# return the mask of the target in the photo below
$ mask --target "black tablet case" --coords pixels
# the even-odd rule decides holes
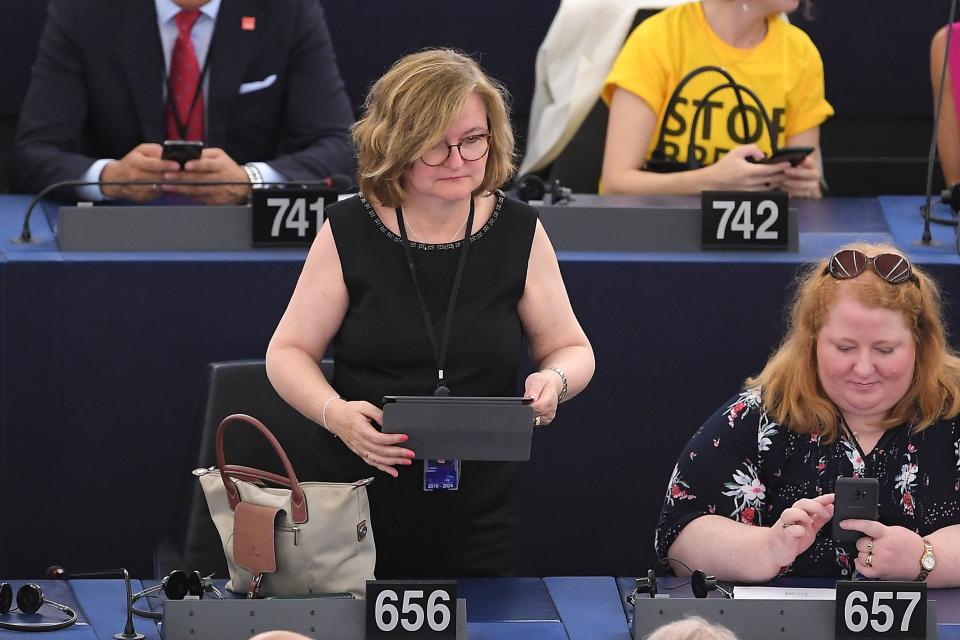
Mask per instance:
[[[530,456],[533,421],[533,408],[522,398],[480,398],[417,396],[385,397],[383,433],[403,433],[410,437],[404,445],[414,451],[418,459],[452,459],[486,461],[528,461]]]

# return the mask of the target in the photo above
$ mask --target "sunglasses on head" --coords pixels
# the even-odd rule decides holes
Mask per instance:
[[[891,253],[883,253],[870,257],[858,250],[849,249],[839,251],[830,258],[826,271],[835,279],[842,280],[855,278],[863,273],[869,265],[882,280],[892,284],[899,284],[912,280],[915,284],[919,284],[917,276],[913,272],[910,262],[902,255]]]

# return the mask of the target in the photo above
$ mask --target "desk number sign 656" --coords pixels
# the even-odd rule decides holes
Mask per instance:
[[[367,581],[366,600],[366,640],[377,640],[401,639],[410,640],[454,640],[457,636],[457,582],[452,580],[421,581],[413,582],[386,580]]]
[[[782,249],[788,246],[788,195],[781,191],[760,192],[703,191],[702,196],[702,231],[701,244],[704,249],[730,248],[735,249]]]

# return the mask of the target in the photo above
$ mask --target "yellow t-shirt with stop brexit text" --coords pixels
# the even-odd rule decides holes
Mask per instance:
[[[767,34],[761,43],[751,49],[740,49],[723,42],[709,26],[700,2],[692,2],[667,9],[645,20],[630,35],[607,78],[602,95],[608,105],[616,87],[630,91],[644,100],[658,116],[657,127],[647,152],[649,159],[663,133],[663,150],[666,157],[686,162],[691,126],[695,111],[712,89],[728,82],[720,73],[702,72],[684,86],[672,114],[666,117],[666,109],[671,95],[684,76],[700,67],[718,66],[727,71],[736,82],[756,94],[770,118],[778,149],[784,145],[787,138],[819,125],[834,113],[825,98],[823,64],[817,48],[803,31],[777,17],[769,17]],[[753,98],[746,91],[742,92],[748,130],[744,131],[741,110],[733,90],[729,87],[715,92],[707,99],[699,117],[696,134],[696,157],[702,165],[712,164],[735,146],[756,143],[767,155],[771,153],[770,135]]]

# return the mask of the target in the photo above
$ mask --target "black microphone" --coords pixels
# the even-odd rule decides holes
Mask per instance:
[[[932,135],[928,158],[927,177],[925,195],[925,204],[922,209],[924,224],[921,241],[924,246],[932,245],[931,222],[931,207],[934,164],[937,150],[937,136],[939,124],[939,120],[942,110],[945,81],[954,22],[956,12],[957,0],[950,0],[950,8],[943,60],[940,77],[940,85],[933,117]],[[960,237],[958,237],[958,251],[960,251]]]
[[[149,181],[145,180],[123,181],[99,181],[65,180],[47,186],[33,197],[26,210],[20,236],[11,240],[16,243],[28,243],[32,241],[32,235],[29,224],[32,212],[36,206],[43,198],[60,189],[93,186],[149,186],[158,187],[162,185],[199,186],[251,186],[250,181]],[[266,187],[277,186],[326,189],[340,193],[350,191],[355,184],[350,177],[341,175],[333,175],[318,181],[265,181],[258,184],[256,188],[261,186]]]
[[[125,583],[126,595],[126,610],[127,616],[124,631],[113,635],[115,640],[144,640],[145,636],[136,631],[133,622],[133,594],[129,574],[125,568],[68,574],[62,566],[54,565],[47,568],[45,575],[48,579],[64,580],[90,578],[113,577],[122,577]]]

